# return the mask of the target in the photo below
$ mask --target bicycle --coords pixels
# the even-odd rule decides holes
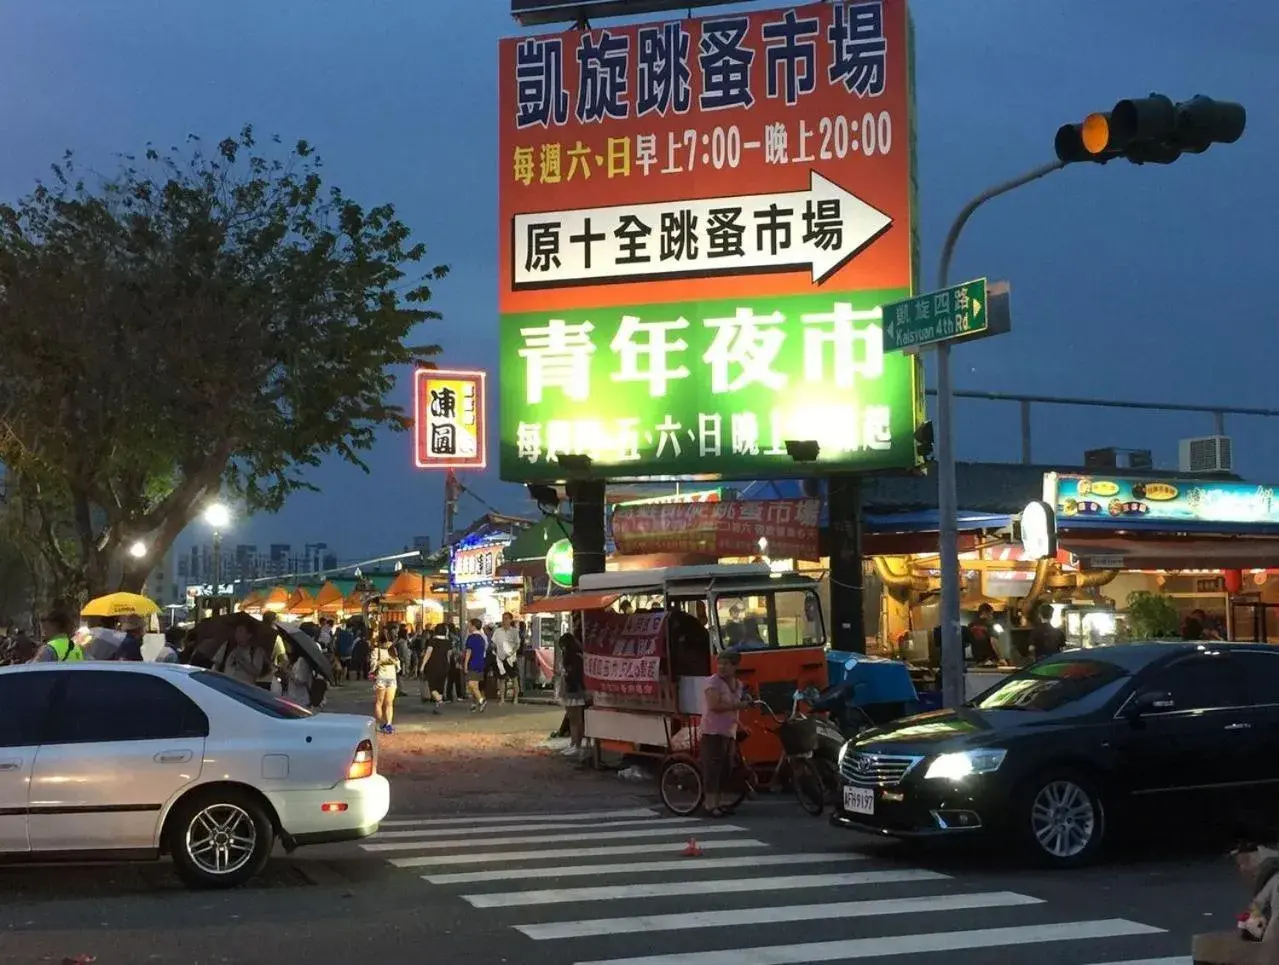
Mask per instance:
[[[786,718],[780,718],[765,701],[757,700],[753,702],[767,713],[779,725],[773,729],[782,744],[783,751],[774,769],[770,786],[774,789],[779,788],[784,775],[789,775],[792,792],[805,813],[820,817],[831,794],[830,786],[814,758],[819,742],[816,720],[799,712],[799,701],[808,699],[808,695],[796,689],[790,711]]]

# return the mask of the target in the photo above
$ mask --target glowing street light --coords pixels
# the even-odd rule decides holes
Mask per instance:
[[[204,514],[204,521],[213,528],[216,533],[228,526],[230,522],[230,511],[225,505],[219,502],[215,502],[206,507]]]
[[[129,555],[133,558],[139,560],[143,559],[147,554],[147,549],[146,544],[139,540],[134,542],[129,546],[128,551]]]
[[[212,562],[213,578],[213,588],[211,614],[216,617],[220,612],[221,566],[221,531],[229,525],[231,520],[230,510],[221,502],[213,502],[206,507],[203,516],[204,520],[213,530]]]

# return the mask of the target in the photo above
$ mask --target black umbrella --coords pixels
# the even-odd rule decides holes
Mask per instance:
[[[317,642],[300,628],[289,624],[279,623],[275,627],[283,637],[286,643],[290,643],[304,656],[315,672],[329,682],[333,684],[332,666],[330,661]]]

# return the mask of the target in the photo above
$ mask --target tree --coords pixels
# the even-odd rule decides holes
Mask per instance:
[[[441,317],[428,307],[432,283],[446,277],[446,266],[424,267],[426,252],[388,204],[365,209],[321,181],[321,161],[304,140],[286,152],[273,139],[275,158],[260,153],[251,127],[207,152],[197,137],[163,154],[151,147],[109,179],[82,176],[70,152],[53,169],[53,177],[16,204],[0,206],[0,461],[34,529],[34,542],[59,586],[78,593],[99,593],[111,583],[137,589],[145,578],[123,550],[141,539],[158,559],[211,497],[226,487],[252,510],[277,510],[291,492],[313,488],[303,474],[331,454],[367,469],[361,457],[381,429],[405,430],[411,420],[387,399],[398,368],[437,354],[439,346],[406,344],[417,324]]]

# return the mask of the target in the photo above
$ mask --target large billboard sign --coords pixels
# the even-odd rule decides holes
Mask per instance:
[[[483,469],[487,467],[485,411],[485,373],[481,371],[451,371],[423,368],[415,371],[414,430],[416,467],[427,469]]]
[[[787,456],[786,441],[817,441],[821,470],[879,470],[915,465],[913,433],[923,409],[917,359],[884,352],[880,305],[909,296],[915,265],[910,31],[905,0],[863,0],[527,37],[503,40],[500,59],[500,458],[503,478],[517,482],[558,478],[560,454],[588,454],[596,474],[620,480],[667,476],[770,477],[812,472]]]

